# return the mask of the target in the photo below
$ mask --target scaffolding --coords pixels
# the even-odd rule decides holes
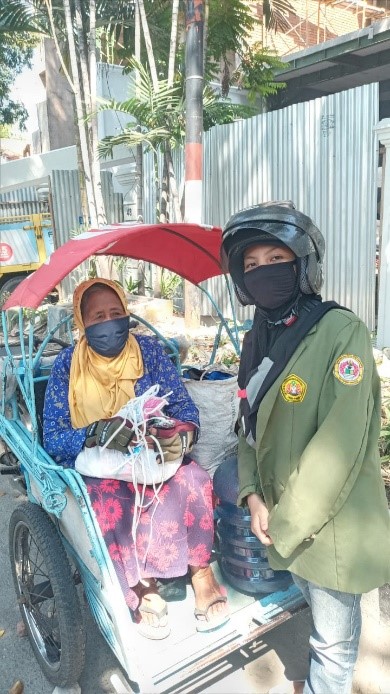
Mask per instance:
[[[261,42],[264,46],[275,50],[279,56],[284,56],[295,51],[305,49],[358,30],[390,16],[390,0],[372,0],[368,3],[363,0],[289,0],[292,10],[283,15],[283,28],[275,32],[266,30],[264,22],[262,3],[256,2],[251,4],[260,21],[254,39]]]

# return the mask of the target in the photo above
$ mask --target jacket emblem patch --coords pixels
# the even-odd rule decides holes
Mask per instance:
[[[281,392],[284,399],[288,402],[302,402],[306,394],[307,388],[307,384],[299,377],[294,374],[291,374],[284,380],[281,386]]]
[[[335,364],[333,372],[336,378],[341,382],[348,385],[355,385],[361,382],[363,377],[364,369],[363,363],[361,361],[356,355],[344,354],[338,358]]]

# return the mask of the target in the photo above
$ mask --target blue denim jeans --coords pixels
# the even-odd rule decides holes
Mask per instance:
[[[310,664],[309,675],[305,682],[303,694],[351,694],[353,672],[357,657],[361,628],[361,614],[360,605],[361,595],[340,592],[320,587],[293,574],[293,580],[300,589],[311,609],[314,625],[310,640]]]

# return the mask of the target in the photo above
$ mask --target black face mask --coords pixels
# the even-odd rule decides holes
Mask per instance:
[[[129,336],[129,316],[125,316],[120,318],[105,321],[91,325],[85,329],[85,335],[89,346],[97,353],[102,356],[109,357],[117,356],[123,349]]]
[[[256,305],[264,309],[275,309],[280,307],[293,297],[294,291],[297,285],[296,262],[294,259],[293,261],[261,266],[249,271],[244,274],[244,284],[249,294],[254,300]]]

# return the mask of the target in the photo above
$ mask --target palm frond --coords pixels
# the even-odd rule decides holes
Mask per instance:
[[[98,151],[100,158],[106,158],[112,155],[115,146],[123,145],[129,148],[133,148],[142,143],[148,149],[154,149],[165,142],[170,136],[168,129],[160,128],[151,129],[146,132],[137,130],[137,128],[126,127],[120,134],[113,136],[108,136],[104,138],[99,142]]]
[[[5,0],[0,6],[0,33],[17,32],[17,33],[26,32],[50,35],[47,10],[45,4],[42,0]]]
[[[134,119],[142,126],[148,128],[165,128],[172,117],[176,117],[182,110],[182,100],[179,85],[169,86],[167,80],[159,80],[158,85],[158,91],[154,88],[151,77],[147,69],[140,63],[133,58],[130,64],[133,68],[133,71],[137,70],[139,75],[139,81],[135,82],[135,75],[129,90],[134,94],[128,99],[122,102],[111,100],[102,102],[101,110],[111,110],[125,114]]]
[[[263,12],[266,29],[270,31],[287,31],[292,28],[287,18],[289,13],[295,14],[297,12],[288,0],[263,0]]]

